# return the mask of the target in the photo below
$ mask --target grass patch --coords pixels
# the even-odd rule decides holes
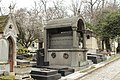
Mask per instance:
[[[15,76],[0,76],[0,80],[15,80]]]
[[[91,66],[90,68],[83,70],[80,71],[80,73],[84,73],[92,69],[97,68],[95,66]]]

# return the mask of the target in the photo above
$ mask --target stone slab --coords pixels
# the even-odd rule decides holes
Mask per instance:
[[[73,74],[75,70],[71,68],[69,68],[66,66],[54,65],[50,66],[42,66],[49,69],[57,70],[59,74],[60,72],[61,76],[65,76],[71,74],[72,72]]]
[[[42,66],[42,68],[46,68],[50,69],[59,70],[68,69],[68,67],[66,66],[54,65],[50,65],[52,66]]]
[[[59,72],[56,70],[45,69],[43,68],[44,69],[40,68],[32,68],[30,75],[31,74],[42,75],[46,76],[56,74]]]
[[[43,75],[31,74],[31,77],[37,80],[57,80],[61,78],[61,75],[59,74],[50,75],[46,76]]]

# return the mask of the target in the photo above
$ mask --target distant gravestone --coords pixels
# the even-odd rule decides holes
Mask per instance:
[[[3,62],[7,62],[8,60],[8,54],[9,48],[8,41],[5,39],[0,39],[0,63],[2,61]]]

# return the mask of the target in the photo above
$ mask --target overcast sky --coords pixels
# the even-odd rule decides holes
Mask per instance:
[[[36,1],[40,1],[38,0],[0,0],[1,1],[0,6],[1,8],[1,6],[8,7],[9,7],[10,3],[13,3],[11,2],[16,3],[16,7],[19,8],[24,8],[22,7],[31,8],[32,5],[33,7],[34,3],[32,2]],[[70,2],[70,0],[65,0],[68,2]],[[107,0],[110,1],[114,1],[112,0]],[[51,1],[53,0],[49,0]],[[120,0],[116,0],[118,1]]]
[[[8,8],[6,7],[9,7],[10,3],[13,3],[11,2],[16,3],[16,8],[22,8],[26,7],[27,8],[31,8],[32,5],[33,7],[34,2],[33,4],[33,0],[2,0],[0,4],[0,6]],[[39,0],[34,0],[37,1]]]
[[[21,8],[25,8],[29,9],[33,7],[34,5],[34,1],[40,1],[38,0],[0,0],[1,2],[0,3],[0,7],[3,7],[1,8],[5,10],[3,11],[7,11],[4,13],[8,13],[9,11],[10,2],[11,3],[16,3],[16,7],[14,8],[18,9]],[[72,0],[65,0],[66,2],[65,6],[67,6],[70,2]],[[52,0],[49,0],[49,2],[52,2]],[[112,0],[107,0],[110,1],[114,1]],[[120,1],[118,0],[117,0],[118,2]],[[51,5],[50,3],[49,5]],[[54,1],[55,1],[56,0],[54,0]],[[81,1],[82,0],[80,0],[80,1]]]

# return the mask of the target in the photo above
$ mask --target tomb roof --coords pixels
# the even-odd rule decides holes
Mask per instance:
[[[84,20],[82,16],[76,16],[69,18],[57,19],[51,20],[47,22],[46,28],[54,28],[67,27],[77,27],[77,23],[80,18],[83,22],[84,24]]]
[[[3,32],[4,29],[6,24],[7,24],[9,16],[8,18],[8,15],[4,15],[6,16],[0,16],[0,32]]]

